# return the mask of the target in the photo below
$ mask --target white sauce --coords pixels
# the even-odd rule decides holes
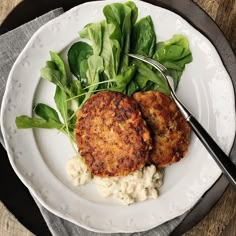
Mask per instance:
[[[148,199],[154,199],[158,197],[158,189],[162,184],[162,175],[160,171],[156,169],[155,165],[151,165],[143,168],[143,169],[134,172],[126,176],[122,177],[114,177],[106,178],[94,177],[94,181],[100,194],[105,197],[112,197],[122,202],[123,204],[128,205],[137,202],[144,201]]]
[[[91,179],[91,175],[87,168],[85,164],[80,157],[74,157],[67,161],[66,167],[66,171],[69,178],[75,186],[76,186],[82,185],[88,183]]]
[[[144,201],[148,199],[154,199],[158,197],[158,190],[162,183],[162,173],[154,165],[150,165],[123,177],[110,177],[108,178],[94,177],[93,180],[97,188],[99,193],[104,197],[111,197],[118,200],[123,204],[128,205],[137,202]],[[74,157],[67,162],[66,168],[67,174],[70,180],[77,186],[82,185],[88,183],[92,179],[91,175],[88,171],[86,166],[82,160],[82,159],[78,157]]]

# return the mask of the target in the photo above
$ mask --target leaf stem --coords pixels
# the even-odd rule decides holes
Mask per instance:
[[[93,86],[102,84],[111,82],[116,81],[115,79],[112,79],[103,81],[95,83],[94,83],[84,88],[85,89],[87,89]]]
[[[67,99],[66,101],[70,101],[82,96],[87,94],[87,92],[86,92],[84,93],[83,93],[73,97]],[[94,90],[94,92],[105,91],[108,89],[97,89],[99,90]]]

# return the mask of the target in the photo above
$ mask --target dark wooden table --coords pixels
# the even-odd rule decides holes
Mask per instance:
[[[193,235],[199,236],[203,235],[222,236],[236,236],[236,189],[231,186],[229,186],[218,202],[204,219],[199,222],[199,223],[186,233],[183,235],[188,236]],[[221,29],[225,35],[235,52],[236,52],[236,0],[194,0],[201,8],[205,10]],[[11,179],[7,184],[9,185],[9,191],[0,194],[1,198],[0,199],[4,199],[11,198],[11,204],[4,202],[9,210],[14,214],[22,205],[27,205],[27,214],[22,213],[21,215],[17,215],[21,223],[28,225],[30,230],[34,228],[35,229],[42,230],[42,235],[47,235],[48,231],[42,229],[46,227],[42,218],[28,191],[18,179],[18,181],[14,188],[15,195],[12,195],[11,184]],[[5,208],[0,206],[0,234],[5,236],[9,235],[31,235],[29,231],[22,227],[20,223],[11,217],[9,212]],[[0,24],[14,7],[19,4],[22,0],[0,0]],[[9,165],[8,160],[4,160],[9,167],[9,169],[4,170],[10,172],[11,178],[17,178]],[[5,174],[1,172],[0,175],[0,184],[6,184],[6,180],[1,178]],[[17,192],[25,192],[25,197],[17,198]],[[25,215],[29,215],[29,211],[33,218],[25,217]],[[39,225],[35,226],[34,223],[36,219]]]

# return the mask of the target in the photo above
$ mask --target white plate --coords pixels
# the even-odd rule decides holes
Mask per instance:
[[[167,168],[160,197],[156,200],[151,200],[129,206],[123,206],[111,200],[101,198],[92,184],[78,188],[72,186],[66,177],[65,164],[74,154],[66,137],[53,130],[17,130],[15,126],[15,117],[23,114],[32,115],[32,105],[39,101],[54,106],[53,98],[54,86],[48,82],[40,80],[39,69],[45,65],[45,61],[49,59],[49,51],[64,52],[73,41],[77,40],[78,33],[87,23],[103,19],[102,10],[107,1],[86,3],[74,8],[43,26],[34,35],[16,61],[9,76],[5,95],[3,100],[1,122],[5,142],[10,161],[16,173],[23,182],[37,198],[43,206],[55,214],[87,229],[100,232],[131,232],[148,230],[189,210],[220,176],[221,172],[207,152],[193,134],[187,157],[179,163]],[[135,2],[139,9],[139,18],[150,14],[154,23],[158,41],[169,39],[174,33],[182,33],[188,37],[194,61],[186,67],[178,89],[179,96],[218,143],[228,154],[233,142],[235,133],[235,118],[234,95],[232,83],[214,47],[206,38],[179,16],[172,12],[143,2]]]

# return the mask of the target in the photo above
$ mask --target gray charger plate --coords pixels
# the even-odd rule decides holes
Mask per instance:
[[[230,76],[234,85],[234,92],[236,85],[236,59],[233,51],[222,32],[212,19],[199,7],[191,0],[146,0],[146,2],[168,9],[180,15],[210,40],[217,50],[222,60],[224,65]],[[85,1],[65,0],[56,0],[46,1],[48,0],[35,1],[25,0],[14,9],[4,21],[0,28],[0,33],[3,33],[15,28],[49,11],[58,7],[63,7],[65,11]],[[175,229],[171,235],[181,235],[190,229],[205,216],[220,198],[228,185],[227,179],[222,175],[208,191],[203,196],[199,202],[191,212],[186,217],[180,225]],[[46,229],[42,229],[47,226],[42,224],[41,228],[35,228],[31,221],[29,228],[38,235],[45,235]],[[231,157],[236,157],[236,142],[235,139],[231,152]],[[28,228],[28,223],[24,221],[24,225]],[[4,203],[9,201],[8,199],[4,199]],[[35,224],[37,224],[37,217],[35,217]],[[21,213],[13,212],[17,215]],[[29,193],[22,192],[22,194],[27,194]],[[18,211],[22,211],[23,209],[18,209]]]

